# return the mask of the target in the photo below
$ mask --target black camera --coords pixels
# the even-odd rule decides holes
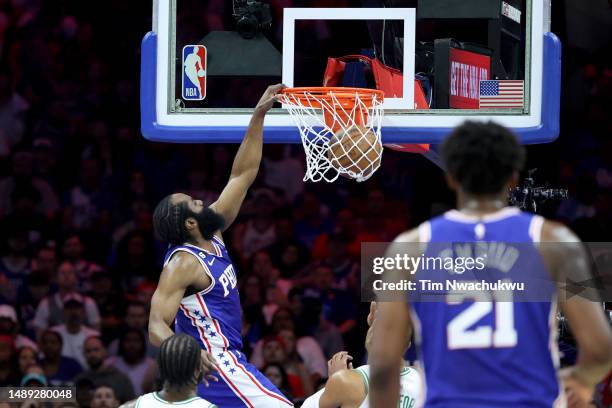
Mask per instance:
[[[270,28],[272,23],[272,17],[269,4],[267,4],[254,0],[234,0],[234,9],[233,16],[237,24],[237,31],[243,38],[248,39],[254,38],[260,30]]]
[[[533,169],[528,171],[528,175],[521,186],[511,190],[509,196],[511,205],[516,206],[523,210],[529,211],[536,213],[538,208],[538,204],[550,200],[561,200],[568,197],[568,191],[564,189],[559,189],[543,187],[536,187],[533,175],[538,169]]]

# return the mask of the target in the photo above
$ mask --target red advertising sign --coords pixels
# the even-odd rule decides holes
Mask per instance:
[[[490,79],[490,70],[491,60],[489,56],[458,49],[450,48],[449,59],[449,73],[450,77],[449,96],[449,104],[450,108],[463,109],[479,109],[479,91],[480,81]]]

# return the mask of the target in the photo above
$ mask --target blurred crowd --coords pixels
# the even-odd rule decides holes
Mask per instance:
[[[236,145],[172,145],[146,142],[139,133],[139,49],[141,36],[150,29],[150,1],[109,0],[102,8],[78,1],[0,0],[0,329],[0,385],[76,385],[81,408],[115,406],[104,401],[125,401],[156,388],[156,349],[147,341],[148,306],[156,284],[165,247],[154,238],[150,216],[159,198],[179,190],[207,203],[213,202],[227,181]],[[304,157],[297,146],[266,145],[261,171],[234,226],[223,236],[238,270],[243,312],[243,340],[248,358],[288,396],[297,400],[311,394],[327,376],[327,361],[336,351],[349,350],[356,366],[364,361],[365,316],[369,305],[360,303],[360,242],[391,240],[400,232],[452,207],[454,198],[445,187],[442,171],[422,157],[386,150],[381,170],[363,185],[345,180],[329,185],[303,184]],[[570,198],[543,206],[544,215],[566,222],[586,241],[608,241],[612,223],[612,123],[609,119],[612,90],[611,54],[565,49],[562,135],[554,144],[529,148],[529,167],[539,167],[538,178],[570,190]],[[562,23],[556,27],[564,41],[565,30]],[[216,25],[224,23],[209,16]]]

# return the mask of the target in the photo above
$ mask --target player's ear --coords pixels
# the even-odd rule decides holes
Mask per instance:
[[[452,191],[457,192],[459,188],[459,185],[457,181],[450,173],[446,173],[445,175],[446,181],[448,186]]]
[[[192,217],[187,217],[189,218],[185,219],[184,225],[187,230],[188,231],[192,231],[192,230],[197,228],[197,221]]]

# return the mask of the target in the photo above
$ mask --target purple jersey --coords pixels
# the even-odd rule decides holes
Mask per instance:
[[[175,321],[175,332],[189,334],[200,342],[201,347],[209,351],[213,349],[236,350],[241,350],[242,346],[241,335],[241,311],[236,272],[225,247],[219,239],[215,237],[211,241],[215,249],[214,253],[190,244],[179,245],[169,248],[165,257],[164,267],[174,254],[180,251],[189,253],[196,257],[201,265],[203,272],[209,276],[212,282],[209,288],[198,291],[182,299]]]
[[[429,242],[426,254],[434,255],[432,247],[447,246],[453,252],[457,243],[469,246],[495,247],[495,251],[509,251],[511,247],[516,255],[508,265],[508,270],[501,270],[491,267],[481,279],[494,282],[498,280],[538,282],[539,301],[500,301],[495,293],[483,291],[483,299],[469,299],[426,302],[411,301],[414,323],[426,380],[427,390],[425,407],[479,408],[500,406],[525,407],[552,407],[561,402],[557,368],[555,289],[537,249],[533,243],[539,241],[544,218],[523,212],[515,208],[507,208],[478,219],[463,214],[458,211],[450,211],[421,225],[419,231],[421,242]],[[457,281],[469,281],[475,275],[459,274],[451,275],[451,271],[442,269],[426,272],[432,282],[444,282],[450,278]]]
[[[199,384],[198,395],[220,407],[229,408],[276,408],[293,406],[271,382],[246,360],[246,356],[241,353],[242,344],[241,337],[241,310],[236,273],[223,242],[214,236],[211,242],[214,248],[214,253],[190,244],[179,245],[169,248],[165,257],[164,266],[168,263],[172,256],[179,251],[187,252],[197,258],[202,268],[202,272],[207,274],[213,283],[207,288],[188,295],[181,300],[175,323],[175,332],[187,334],[195,338],[203,349],[210,351],[218,362],[217,371],[219,381],[211,381],[209,385]]]

